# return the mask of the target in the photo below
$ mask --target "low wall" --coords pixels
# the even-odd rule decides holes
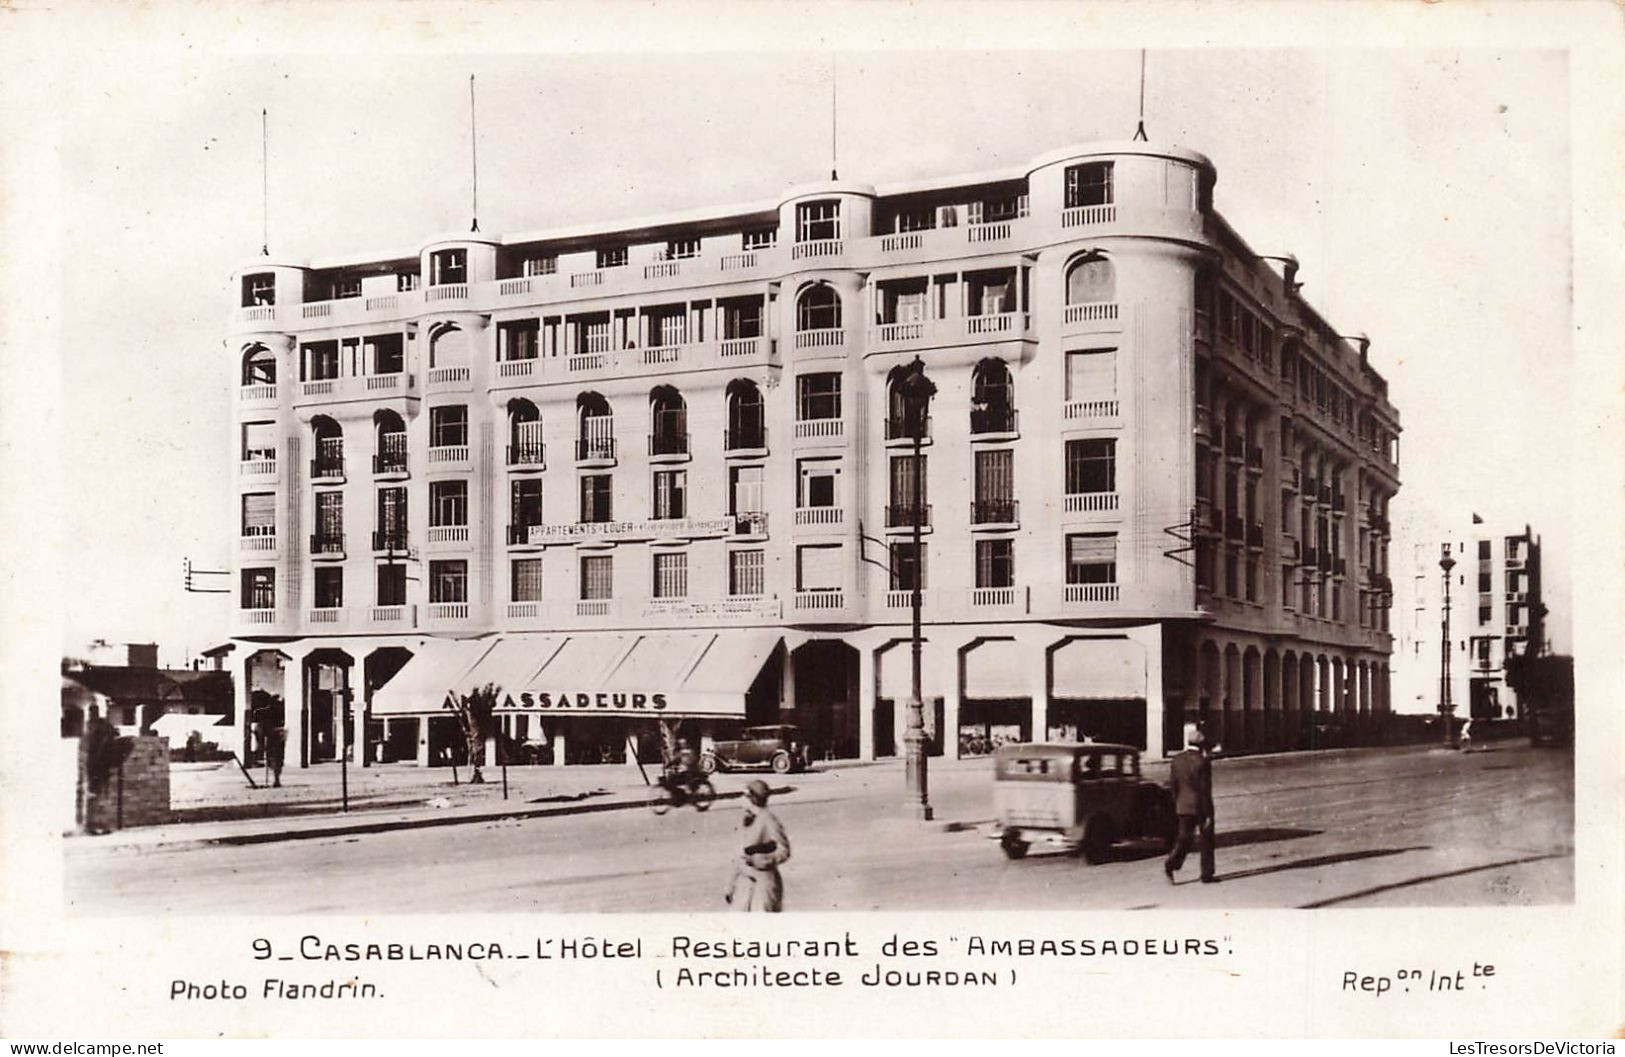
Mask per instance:
[[[166,739],[149,736],[117,738],[118,762],[111,770],[101,791],[93,790],[87,764],[87,741],[81,740],[78,755],[78,769],[76,822],[87,832],[103,832],[134,826],[162,824],[171,819],[169,753]]]

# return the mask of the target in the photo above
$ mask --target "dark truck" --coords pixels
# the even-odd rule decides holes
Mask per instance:
[[[780,774],[807,769],[809,762],[809,750],[797,727],[790,725],[767,725],[746,728],[737,740],[718,740],[702,751],[699,763],[704,773],[764,768]]]

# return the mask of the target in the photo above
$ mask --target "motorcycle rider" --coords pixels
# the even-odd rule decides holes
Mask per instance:
[[[695,785],[705,777],[699,766],[698,757],[686,739],[679,739],[675,751],[667,762],[662,780],[668,789],[675,795],[684,795],[692,792]]]

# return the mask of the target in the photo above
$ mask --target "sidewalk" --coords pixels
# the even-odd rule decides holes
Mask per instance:
[[[133,828],[97,837],[75,836],[85,847],[154,849],[213,844],[238,845],[365,834],[419,828],[646,808],[650,789],[634,764],[509,768],[509,797],[503,800],[501,768],[487,768],[485,784],[467,785],[467,769],[459,769],[461,784],[453,785],[450,769],[395,765],[350,769],[350,811],[341,811],[339,768],[335,765],[285,770],[281,788],[251,789],[233,763],[176,765],[170,778],[177,820],[167,825]],[[718,800],[738,799],[750,778],[763,777],[778,792],[806,790],[845,777],[861,785],[878,776],[865,773],[901,770],[902,760],[825,762],[803,775],[729,773],[712,776]],[[1360,753],[1402,754],[1434,751],[1430,745],[1380,749],[1337,749],[1220,759],[1220,769],[1266,769],[1301,762],[1309,755],[1332,759]],[[932,759],[932,775],[954,785],[990,782],[991,759]],[[993,821],[986,811],[944,813],[923,829],[949,832],[980,827]],[[1164,759],[1143,761],[1144,776],[1160,782],[1168,764]]]

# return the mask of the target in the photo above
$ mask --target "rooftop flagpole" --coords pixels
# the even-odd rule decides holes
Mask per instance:
[[[472,176],[472,215],[471,232],[478,233],[479,229],[477,216],[478,208],[477,129],[476,119],[475,75],[471,74],[469,80],[470,111],[471,164]]]
[[[266,109],[262,107],[262,255],[269,257],[268,242],[268,114]]]
[[[1145,125],[1145,91],[1146,69],[1146,50],[1141,48],[1140,64],[1139,99],[1138,124],[1133,140],[1143,142],[1148,140]]]
[[[838,58],[832,54],[831,75],[831,181],[838,179],[837,163],[838,157]]]

